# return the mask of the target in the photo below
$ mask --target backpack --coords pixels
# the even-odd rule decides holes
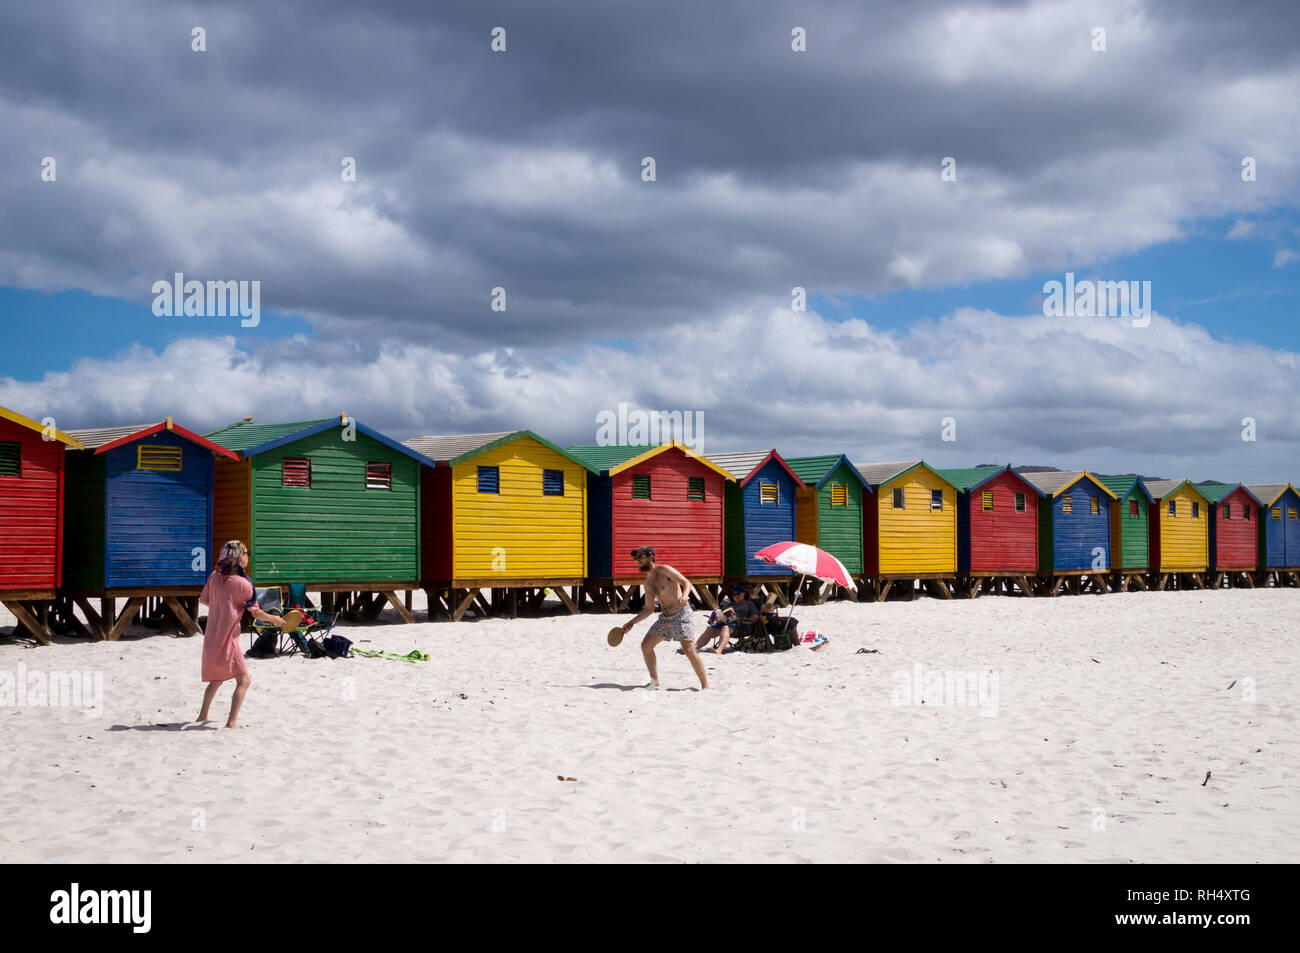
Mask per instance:
[[[277,634],[275,629],[268,628],[258,634],[251,648],[245,654],[249,657],[273,657],[276,653],[276,644]]]
[[[321,641],[321,646],[325,654],[332,659],[335,658],[350,658],[349,650],[352,643],[350,640],[338,635],[331,635]]]

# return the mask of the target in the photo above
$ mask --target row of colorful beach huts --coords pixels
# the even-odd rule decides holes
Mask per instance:
[[[161,620],[195,634],[199,594],[214,553],[226,539],[243,539],[253,553],[249,573],[258,587],[304,585],[329,609],[374,617],[387,605],[412,622],[412,592],[426,591],[431,618],[535,611],[551,592],[573,613],[589,602],[606,612],[636,607],[642,599],[632,549],[645,544],[691,579],[698,606],[716,606],[726,585],[745,579],[784,606],[795,596],[816,602],[835,594],[818,580],[800,580],[753,555],[767,545],[792,538],[813,543],[839,557],[858,585],[837,594],[856,599],[912,598],[920,591],[942,598],[997,592],[1027,596],[1148,589],[1300,585],[1300,496],[1290,483],[1245,486],[1058,471],[1022,472],[1008,465],[943,470],[919,461],[854,464],[843,453],[786,459],[776,450],[701,454],[675,441],[657,446],[556,446],[531,431],[419,437],[401,443],[345,415],[314,421],[257,424],[250,417],[203,436],[173,423],[63,431],[0,407],[0,601],[42,642],[56,630],[115,640],[134,619]]]

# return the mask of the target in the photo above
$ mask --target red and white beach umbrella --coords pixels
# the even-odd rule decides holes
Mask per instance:
[[[848,588],[855,587],[845,566],[833,555],[813,545],[791,541],[784,541],[767,547],[755,553],[755,557],[768,563],[785,566],[802,575],[812,576]]]

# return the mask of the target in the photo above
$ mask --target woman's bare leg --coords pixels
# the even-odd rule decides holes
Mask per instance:
[[[211,704],[220,688],[222,683],[217,681],[207,683],[200,712],[197,721],[204,722],[210,720],[209,711]]]
[[[729,642],[731,631],[731,626],[723,626],[720,631],[720,639],[718,645],[714,647],[711,651],[716,654],[722,654]],[[697,648],[701,647],[698,643]]]
[[[226,727],[231,728],[237,728],[237,716],[251,682],[250,675],[244,674],[236,677],[236,686],[232,700],[229,718]]]

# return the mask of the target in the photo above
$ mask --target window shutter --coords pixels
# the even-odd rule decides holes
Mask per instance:
[[[983,511],[992,511],[994,508],[994,499],[992,490],[984,490],[982,493],[982,499],[981,503]]]
[[[366,489],[391,490],[391,463],[377,462],[366,462]]]
[[[1191,515],[1194,520],[1199,518],[1199,501],[1192,501],[1192,513]]]
[[[0,476],[21,476],[21,443],[7,442],[0,442]]]
[[[1272,507],[1270,513],[1271,519],[1276,520],[1281,520],[1281,511],[1279,507]]]
[[[1139,504],[1137,500],[1131,500],[1129,504],[1129,517],[1139,517]]]
[[[1062,514],[1072,514],[1072,497],[1067,496],[1062,499]]]
[[[1168,516],[1175,519],[1177,515],[1177,500],[1171,500],[1168,504]]]
[[[180,472],[182,468],[182,451],[180,447],[164,445],[148,445],[142,444],[137,446],[137,470],[143,470],[173,472]]]
[[[477,493],[499,494],[499,466],[477,466]]]
[[[931,490],[931,511],[942,511],[943,507],[943,497],[942,490]]]
[[[777,504],[779,499],[778,494],[778,487],[776,483],[760,482],[760,504]]]
[[[1297,520],[1297,509],[1291,506],[1288,510],[1288,520]]]
[[[285,457],[282,461],[282,486],[289,487],[311,487],[311,466],[309,458]]]
[[[649,474],[634,474],[632,486],[632,498],[648,500],[651,499],[651,482]]]
[[[1222,517],[1225,521],[1231,519],[1231,503],[1224,503],[1222,511]]]
[[[831,483],[831,507],[842,507],[847,506],[847,484]]]
[[[1243,520],[1249,521],[1251,518],[1251,507],[1246,503],[1243,507]]]
[[[1090,510],[1091,514],[1095,515],[1099,514],[1099,498],[1094,496],[1090,498]]]
[[[1015,493],[1015,512],[1026,512],[1026,495],[1023,493]]]
[[[892,507],[895,509],[903,509],[905,506],[905,494],[903,488],[894,488],[892,491]]]
[[[688,481],[688,501],[695,501],[700,502],[705,501],[705,480],[701,477],[691,477]]]
[[[542,486],[544,495],[560,496],[564,495],[564,474],[563,470],[551,469],[543,469],[543,475]]]

